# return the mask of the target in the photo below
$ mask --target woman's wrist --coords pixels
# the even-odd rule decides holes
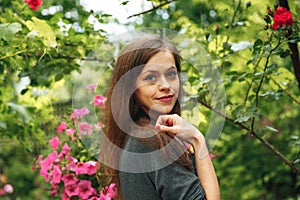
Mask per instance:
[[[197,131],[194,136],[194,138],[192,142],[192,145],[194,149],[195,153],[195,154],[198,158],[202,158],[201,159],[206,157],[209,153],[207,148],[205,138],[201,132],[197,130]]]
[[[192,142],[193,147],[201,146],[205,141],[205,139],[203,135],[199,130],[195,128]]]

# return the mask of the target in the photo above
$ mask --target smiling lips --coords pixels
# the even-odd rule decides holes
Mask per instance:
[[[171,101],[172,101],[173,97],[173,95],[168,95],[164,96],[157,98],[156,99],[162,102],[167,103]]]

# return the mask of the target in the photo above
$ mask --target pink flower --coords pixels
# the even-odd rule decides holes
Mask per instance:
[[[68,197],[77,196],[78,194],[79,188],[78,190],[77,184],[72,184],[74,185],[68,185],[64,187],[65,189],[65,193],[66,193]]]
[[[76,175],[83,174],[87,174],[88,170],[88,168],[84,162],[79,162],[74,170],[76,174]]]
[[[110,184],[108,188],[106,187],[107,188],[102,188],[100,195],[100,200],[111,200],[111,199],[116,197],[117,193],[116,190],[117,192],[116,188],[116,184],[112,183],[113,184]]]
[[[62,193],[62,200],[71,200],[71,199],[66,192],[66,189],[64,189]]]
[[[93,161],[89,161],[85,163],[83,162],[79,162],[74,170],[74,172],[77,174],[75,175],[84,174],[92,175],[96,173],[96,170],[97,162]]]
[[[74,175],[75,174],[67,174],[63,175],[61,179],[64,183],[64,186],[72,185],[76,184],[78,180]]]
[[[6,193],[13,193],[14,190],[12,185],[8,184],[5,184],[3,188]]]
[[[67,143],[65,143],[59,155],[59,158],[62,159],[64,158],[62,157],[69,156],[70,156],[70,152],[71,148],[69,147]]]
[[[62,173],[58,166],[54,166],[53,168],[52,175],[52,184],[58,184],[62,181],[61,180]]]
[[[71,129],[66,129],[66,134],[70,136],[71,136],[71,140],[74,141],[75,137],[74,136],[75,129],[73,128],[69,128]]]
[[[79,129],[80,133],[84,135],[87,135],[92,133],[93,131],[93,127],[87,123],[85,122],[81,123],[80,122]]]
[[[4,189],[1,189],[0,187],[0,196],[6,195],[5,194],[5,193]]]
[[[70,161],[66,166],[66,168],[71,170],[75,172],[77,165],[77,159],[74,158],[70,156],[71,157],[66,158]]]
[[[93,92],[94,92],[97,85],[95,84],[90,84],[86,86],[86,89],[88,89],[92,91]]]
[[[89,200],[99,200],[101,199],[96,196],[92,196],[94,197],[90,197]]]
[[[67,128],[67,126],[66,122],[61,122],[59,126],[57,128],[57,133],[60,133]]]
[[[59,149],[58,148],[60,144],[61,144],[58,137],[56,136],[49,141],[49,142],[53,150]]]
[[[73,128],[69,128],[71,129],[66,129],[66,134],[71,135],[73,135],[75,131],[75,129]]]
[[[101,108],[104,108],[105,107],[105,103],[107,99],[107,98],[101,95],[96,95],[94,98],[94,106],[96,106],[100,105]]]
[[[91,112],[85,107],[84,107],[80,109],[74,109],[72,114],[71,112],[70,118],[73,119],[75,118],[76,119],[82,118],[83,116],[88,114]]]
[[[44,177],[46,182],[50,181],[49,180],[50,175],[49,174],[48,170],[50,170],[52,168],[53,164],[57,158],[57,153],[55,150],[53,153],[48,155],[45,159],[39,162],[40,168],[41,166],[40,172],[40,176],[43,176]]]
[[[50,195],[53,196],[58,196],[58,188],[56,184],[52,183],[51,186],[51,190]]]
[[[48,171],[44,169],[40,169],[40,171],[39,175],[44,177],[45,181],[48,182],[49,182],[50,175]]]
[[[87,173],[88,175],[92,175],[96,173],[97,162],[93,161],[90,161],[86,162]]]
[[[25,3],[28,3],[29,7],[33,10],[37,10],[38,7],[42,5],[43,1],[42,3],[42,0],[24,0]]]
[[[96,194],[96,190],[92,187],[91,181],[85,180],[81,180],[78,184],[78,196],[82,199],[87,199],[91,196],[95,194]]]

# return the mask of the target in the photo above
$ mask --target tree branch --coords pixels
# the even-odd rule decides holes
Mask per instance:
[[[140,13],[135,14],[128,17],[127,18],[127,19],[137,16],[145,14],[153,11],[166,5],[176,1],[177,0],[170,0],[168,1],[167,1],[157,6],[152,7],[151,9],[144,11]]]
[[[248,133],[255,137],[257,139],[273,153],[278,157],[291,168],[291,169],[295,174],[300,175],[300,170],[290,161],[281,153],[271,144],[266,140],[259,136],[255,131],[251,131],[251,129],[243,124],[225,115],[225,113],[223,113],[215,109],[211,106],[204,102],[200,101],[200,103],[210,110],[212,110],[212,111],[226,119],[228,121],[229,121],[243,129],[248,131]]]

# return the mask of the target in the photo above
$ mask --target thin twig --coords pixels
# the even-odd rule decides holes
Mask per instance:
[[[248,99],[249,94],[251,89],[254,82],[254,79],[252,79],[250,84],[246,91],[246,94],[244,100],[244,104],[243,105],[245,106]],[[254,71],[253,74],[256,74],[257,70],[257,68],[262,58],[261,56],[260,56],[254,67]]]
[[[290,93],[289,93],[287,89],[284,90],[278,82],[276,82],[274,78],[270,77],[270,78],[278,88],[282,89],[285,94],[286,92],[287,96],[288,96],[296,103],[300,105],[300,101],[295,98],[297,97],[295,97]]]
[[[6,55],[2,57],[0,57],[0,60],[5,59],[11,57],[13,57],[22,53],[26,52],[35,51],[33,50],[22,50],[18,51],[12,54]]]
[[[266,62],[264,68],[263,73],[262,75],[256,91],[255,94],[255,106],[257,112],[258,109],[259,99],[259,95],[260,89],[264,80],[266,69],[267,71],[268,64],[271,56],[273,52],[274,51],[280,46],[281,42],[280,40],[279,40],[276,46],[272,49],[271,50],[269,54],[266,59]],[[251,128],[251,132],[254,132],[255,116],[252,117]]]
[[[153,11],[166,5],[176,1],[177,0],[171,0],[167,1],[159,5],[155,6],[148,10],[135,14],[131,15],[132,16],[127,17],[127,19],[137,16],[145,14]]]
[[[241,0],[239,0],[237,7],[234,11],[233,16],[231,20],[231,22],[229,28],[230,29],[232,29],[233,25],[234,22],[237,15],[238,11],[240,8],[241,4]],[[225,53],[227,48],[230,37],[231,36],[227,35],[224,43],[225,44],[223,48],[224,49],[223,53],[223,57],[227,56],[226,55],[226,53]]]

